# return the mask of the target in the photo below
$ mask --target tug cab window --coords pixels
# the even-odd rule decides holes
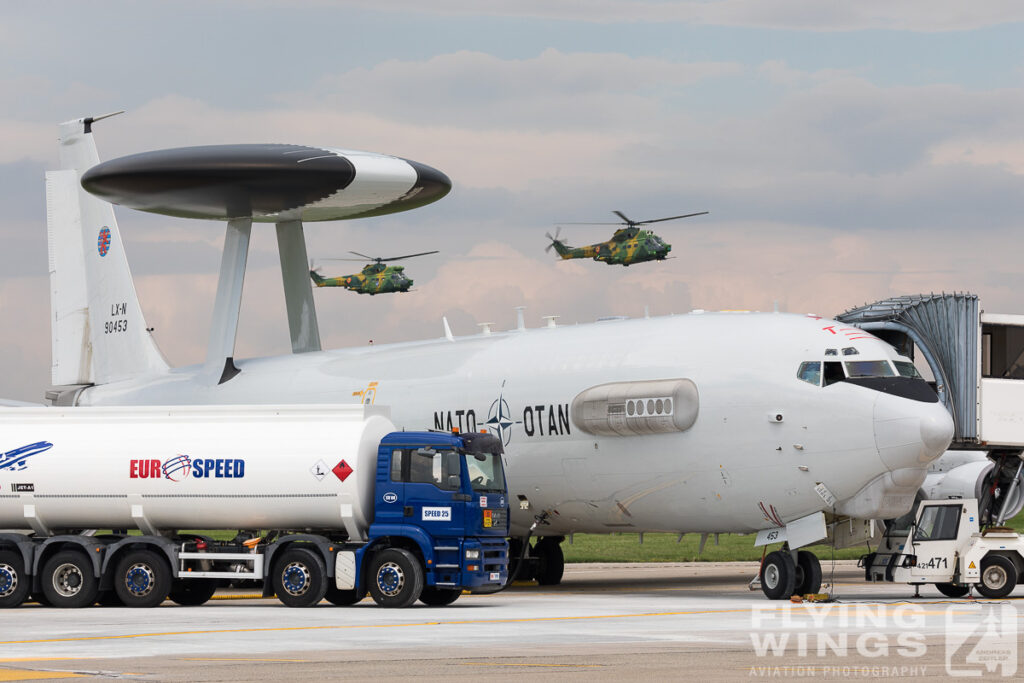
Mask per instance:
[[[821,374],[821,361],[809,361],[800,364],[797,375],[800,380],[807,382],[815,386],[820,386]]]
[[[962,507],[961,505],[937,505],[924,508],[914,535],[914,541],[943,540],[952,540],[956,539]]]

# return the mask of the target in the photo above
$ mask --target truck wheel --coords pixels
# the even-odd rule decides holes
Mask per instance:
[[[75,608],[88,606],[95,602],[99,589],[99,583],[93,572],[93,568],[90,558],[81,552],[72,550],[55,553],[44,565],[42,572],[42,588],[44,596],[51,606],[61,608]]]
[[[30,582],[25,573],[23,560],[21,554],[15,551],[3,550],[0,554],[0,608],[16,607],[22,604],[28,596],[30,589]]]
[[[127,553],[117,564],[113,579],[114,590],[126,607],[154,607],[162,603],[167,597],[171,587],[172,579],[171,569],[161,556],[151,550],[134,550]]]
[[[288,549],[276,560],[272,583],[275,594],[282,603],[290,607],[307,607],[315,605],[323,599],[327,590],[327,580],[324,562],[317,554],[306,548],[294,547]]]
[[[951,598],[960,598],[966,596],[970,590],[970,586],[950,583],[938,583],[934,586],[944,595]]]
[[[376,603],[381,606],[401,608],[410,606],[420,597],[424,586],[423,571],[417,558],[411,552],[398,548],[388,548],[377,553],[370,565],[369,592]]]
[[[191,579],[179,579],[173,581],[168,595],[169,599],[182,606],[197,606],[205,603],[211,599],[218,587],[218,580],[209,578]]]
[[[820,591],[822,580],[822,571],[820,561],[812,552],[802,550],[798,552],[797,566],[800,570],[800,580],[798,584],[795,588],[795,594],[800,595],[815,594]]]
[[[423,590],[419,598],[420,601],[429,606],[446,606],[451,604],[457,600],[462,594],[462,590],[458,589],[436,588],[438,587],[426,586]]]
[[[763,593],[771,600],[789,599],[794,593],[796,585],[796,564],[788,551],[774,551],[766,556],[761,568],[760,580]]]
[[[105,607],[118,607],[123,606],[123,603],[115,590],[111,589],[99,591],[96,602],[99,605]]]
[[[539,540],[533,548],[533,553],[537,558],[537,567],[535,577],[539,585],[558,585],[563,577],[564,567],[564,555],[559,541],[552,538],[545,537]]]
[[[986,598],[1002,598],[1010,594],[1017,583],[1017,574],[1013,562],[1004,556],[996,555],[988,555],[981,561],[980,582],[977,586],[978,592]]]
[[[366,590],[360,591],[355,589],[343,590],[339,589],[332,585],[329,585],[326,592],[325,597],[329,602],[337,606],[351,606],[361,601],[366,595]]]

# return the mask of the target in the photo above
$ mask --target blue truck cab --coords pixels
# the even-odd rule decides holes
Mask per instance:
[[[367,543],[354,553],[354,597],[363,597],[366,590],[381,606],[404,607],[418,600],[429,605],[446,605],[453,602],[467,589],[477,593],[501,590],[508,578],[509,502],[502,461],[503,449],[499,438],[486,433],[396,432],[384,436],[378,449],[373,522],[368,531]],[[338,572],[340,584],[346,572]]]

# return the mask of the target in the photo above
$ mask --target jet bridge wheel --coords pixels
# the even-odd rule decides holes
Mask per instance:
[[[789,599],[794,593],[796,588],[797,570],[796,564],[788,551],[774,551],[767,555],[761,567],[760,578],[762,590],[767,597],[772,600]]]
[[[998,555],[989,555],[982,559],[980,567],[980,581],[977,587],[978,592],[985,597],[994,599],[1006,597],[1012,592],[1017,583],[1018,577],[1014,564],[1009,558]]]

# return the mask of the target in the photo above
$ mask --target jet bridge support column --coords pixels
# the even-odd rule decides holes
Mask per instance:
[[[224,247],[216,296],[214,306],[206,364],[206,371],[213,381],[220,384],[229,380],[240,372],[233,364],[233,357],[252,223],[251,218],[233,219],[227,223]]]
[[[293,353],[301,353],[321,350],[320,337],[309,274],[309,266],[304,236],[304,228],[300,220],[277,222],[276,231],[292,348]]]

